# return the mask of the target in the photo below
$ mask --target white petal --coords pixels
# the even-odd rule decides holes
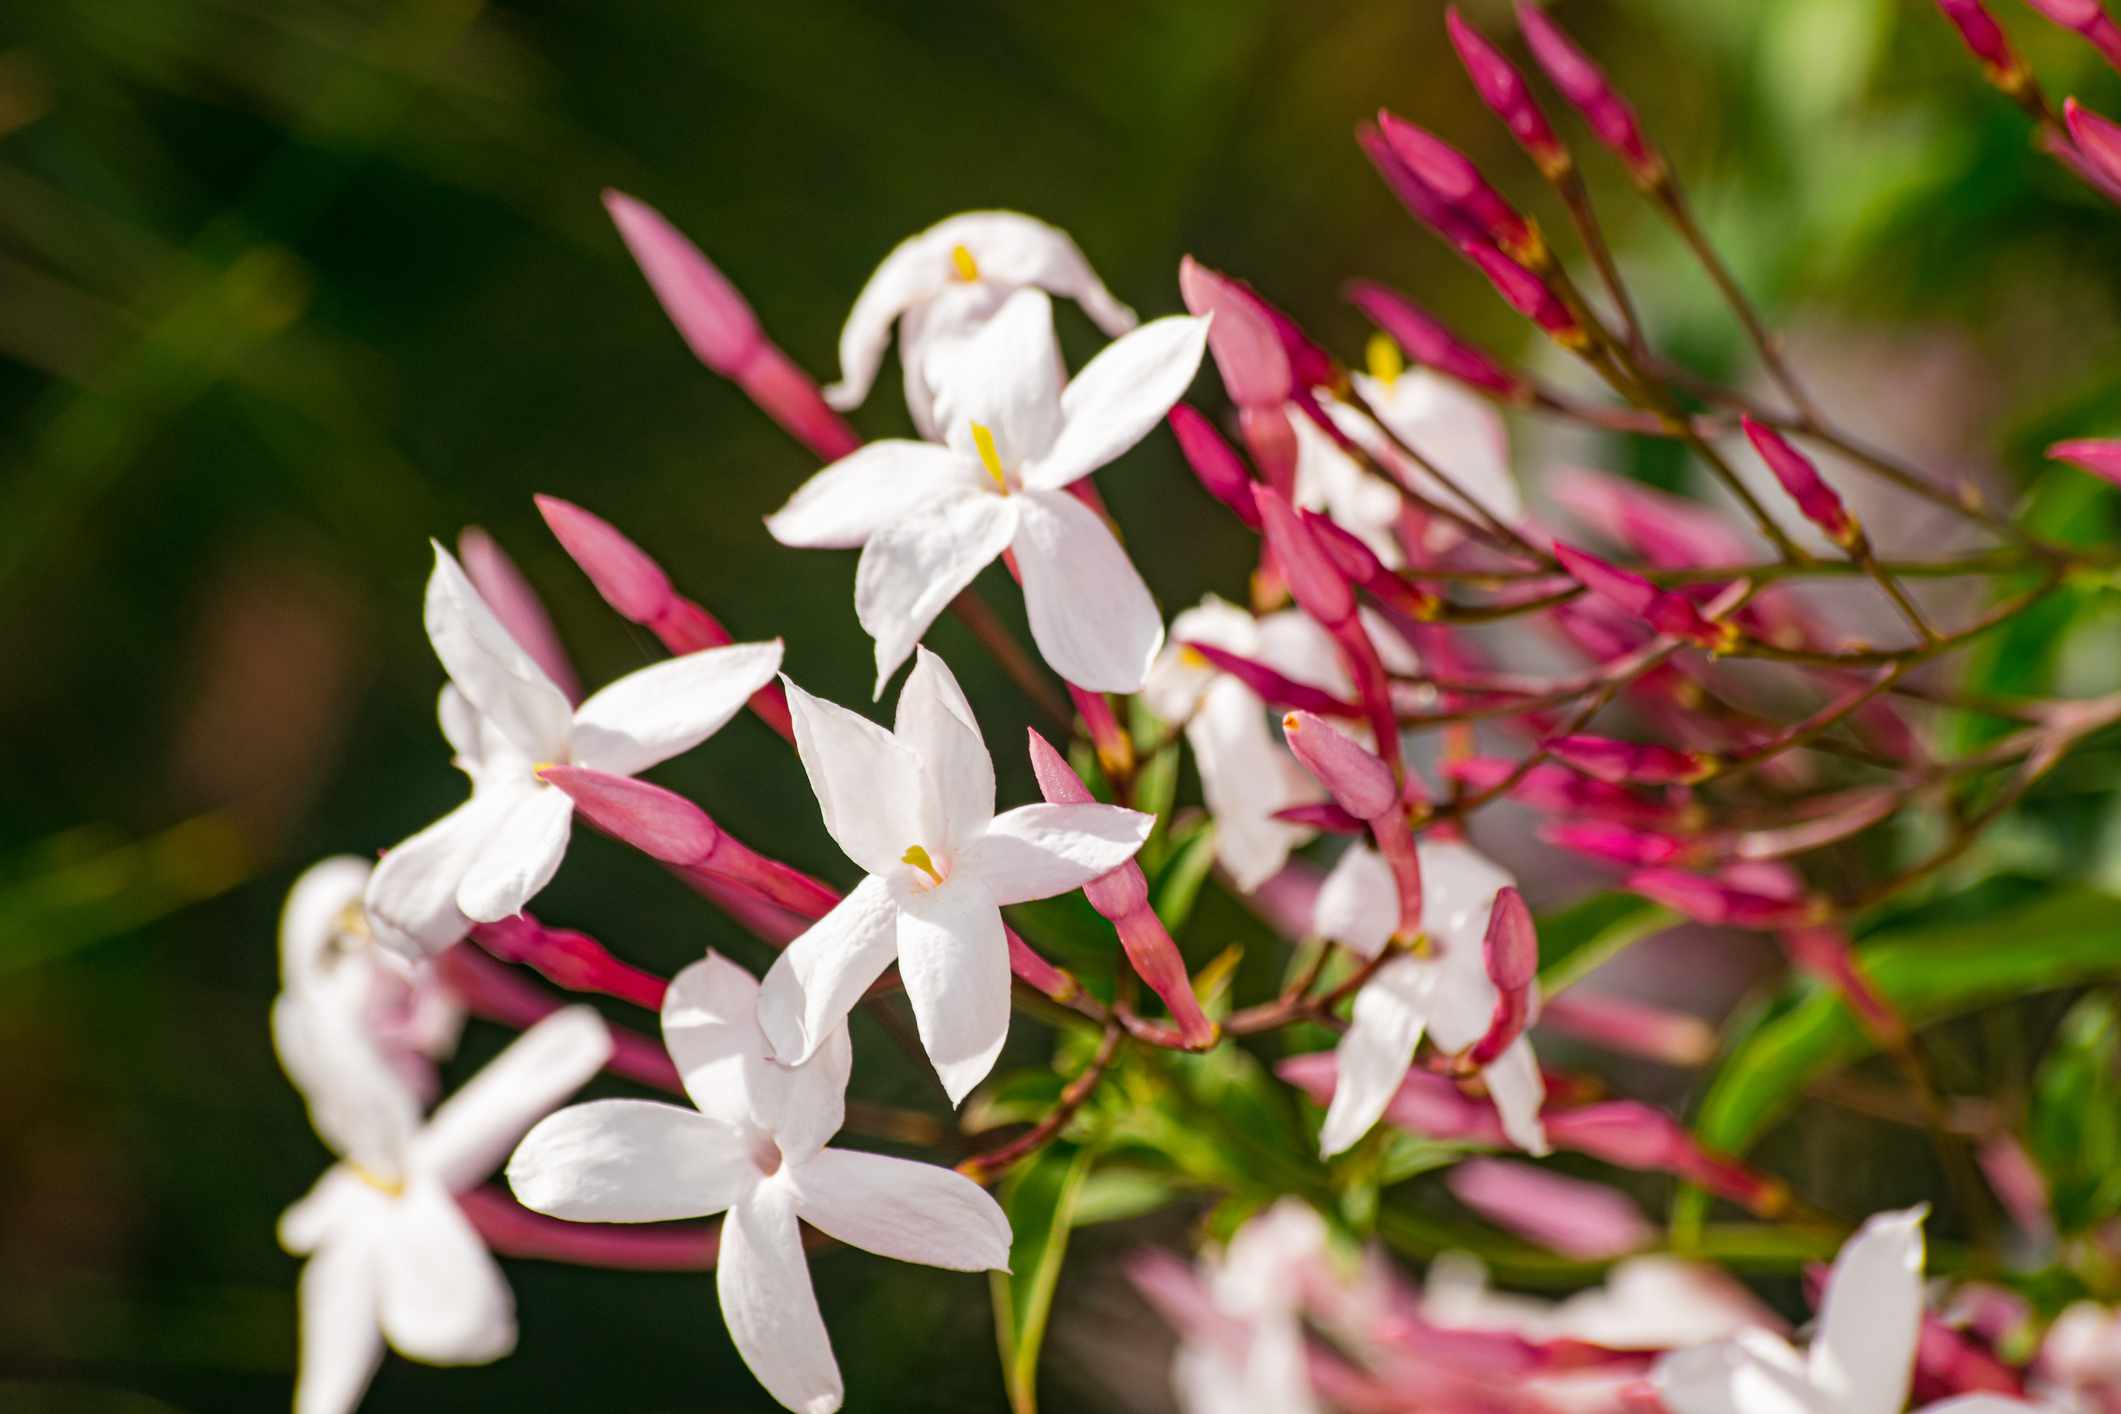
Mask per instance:
[[[952,878],[946,885],[902,896],[897,928],[900,971],[923,1044],[953,1106],[989,1073],[1006,1038],[1010,1011],[1010,973],[1007,946],[998,907],[980,880]]]
[[[1181,612],[1171,621],[1166,644],[1155,660],[1142,690],[1143,701],[1164,721],[1175,723],[1188,719],[1209,687],[1221,679],[1221,674],[1198,655],[1188,653],[1182,644],[1201,643],[1256,657],[1258,645],[1254,616],[1211,594],[1197,605]]]
[[[482,716],[493,722],[506,736],[533,759],[554,759],[565,747],[572,709],[565,695],[508,634],[453,558],[435,543],[435,565],[426,590],[425,625],[434,649],[450,678]]]
[[[998,1204],[980,1186],[949,1168],[876,1154],[827,1147],[794,1172],[800,1218],[841,1242],[895,1260],[962,1271],[1007,1270],[1012,1237],[1009,1222]]]
[[[839,344],[840,380],[823,389],[827,404],[844,412],[859,406],[871,388],[890,342],[891,325],[902,313],[931,297],[952,278],[950,248],[932,229],[908,238],[891,250],[862,288],[841,332]]]
[[[570,1221],[632,1223],[694,1218],[721,1211],[737,1201],[760,1177],[742,1130],[675,1104],[614,1098],[575,1105],[548,1116],[529,1132],[508,1162],[507,1180],[518,1201],[532,1210]]]
[[[927,234],[946,258],[950,247],[962,243],[974,257],[982,280],[1003,284],[1034,285],[1055,295],[1076,301],[1107,336],[1117,337],[1135,326],[1134,312],[1114,298],[1094,273],[1079,247],[1065,232],[1038,219],[1008,210],[964,212],[937,225]]]
[[[978,878],[996,904],[1005,905],[1050,897],[1077,889],[1121,866],[1137,853],[1155,824],[1153,815],[1104,804],[1044,804],[1020,807],[995,817],[986,833],[962,851],[955,868]]]
[[[1068,383],[1060,402],[1062,430],[1050,450],[1023,473],[1026,485],[1056,490],[1118,458],[1154,429],[1184,393],[1198,371],[1206,346],[1207,318],[1175,316],[1155,320],[1109,344]]]
[[[1289,419],[1295,434],[1298,450],[1294,503],[1301,509],[1325,512],[1338,525],[1359,537],[1389,567],[1399,567],[1404,553],[1394,532],[1404,503],[1398,488],[1362,468],[1350,455],[1308,416],[1293,412]]]
[[[366,888],[364,907],[378,941],[395,953],[411,961],[433,956],[464,937],[472,923],[457,906],[457,890],[496,825],[509,792],[492,790],[476,793],[444,817],[389,850],[374,870]]]
[[[283,905],[278,931],[282,985],[298,986],[333,970],[333,949],[351,908],[359,908],[372,870],[370,862],[357,856],[339,855],[317,862],[296,878]]]
[[[283,1211],[276,1226],[276,1237],[284,1250],[294,1255],[306,1255],[325,1245],[334,1235],[360,1222],[366,1202],[377,1197],[379,1191],[362,1182],[347,1165],[339,1164],[326,1171],[304,1196]]]
[[[920,512],[931,501],[949,492],[983,489],[992,482],[978,462],[954,450],[924,442],[890,439],[870,443],[811,476],[766,523],[769,533],[783,545],[810,548],[854,548],[885,526]]]
[[[389,1228],[378,1238],[379,1312],[382,1330],[393,1349],[411,1359],[435,1365],[486,1364],[511,1352],[516,1338],[513,1297],[498,1266],[454,1200],[438,1184],[416,1183],[390,1206]]]
[[[1405,1078],[1424,1027],[1423,969],[1414,959],[1402,958],[1389,963],[1356,994],[1349,1029],[1336,1049],[1337,1080],[1320,1133],[1321,1156],[1329,1158],[1351,1147],[1374,1127]]]
[[[960,840],[974,837],[994,817],[995,787],[993,764],[971,708],[953,674],[940,657],[921,647],[897,703],[894,736],[918,758],[929,786],[928,796],[935,806],[935,819],[923,821],[921,841],[931,852],[951,852]]]
[[[973,424],[984,426],[993,439],[1004,473],[1013,477],[1048,454],[1062,428],[1061,398],[1066,377],[1047,295],[1034,287],[1018,290],[971,336],[931,345],[925,361],[927,377],[935,392],[935,414],[950,446],[962,455],[979,455]]]
[[[882,727],[837,704],[816,697],[784,678],[799,755],[822,812],[824,827],[848,858],[872,875],[887,874],[901,868],[904,851],[918,840],[927,816],[925,778],[919,758]]]
[[[831,911],[788,945],[766,974],[759,996],[758,1020],[779,1062],[792,1065],[807,1061],[836,1034],[843,1034],[846,1018],[861,996],[897,955],[899,906],[887,881],[874,875],[866,878]]]
[[[716,1281],[721,1309],[735,1348],[766,1391],[786,1407],[804,1414],[832,1414],[843,1402],[843,1385],[817,1305],[799,1233],[792,1184],[785,1180],[764,1182],[732,1210],[723,1222]]]
[[[1031,491],[1008,499],[1021,505],[1021,524],[1013,538],[1032,635],[1048,665],[1070,682],[1091,691],[1129,693],[1139,690],[1163,641],[1163,626],[1154,601],[1136,569],[1105,523],[1066,492]]]
[[[449,1192],[461,1192],[488,1177],[530,1126],[597,1074],[612,1053],[612,1038],[609,1029],[592,1007],[577,1005],[557,1011],[529,1028],[437,1108],[412,1144],[411,1164],[436,1178]]]
[[[1291,805],[1324,798],[1324,792],[1287,751],[1268,724],[1263,702],[1235,679],[1220,676],[1206,691],[1186,730],[1216,833],[1217,859],[1239,889],[1248,893],[1281,871],[1291,851],[1312,837],[1312,830],[1274,818],[1274,812]]]
[[[1450,478],[1481,506],[1507,524],[1519,523],[1524,515],[1521,495],[1510,470],[1507,429],[1501,413],[1484,398],[1429,370],[1412,370],[1388,386],[1360,372],[1352,377],[1357,392],[1393,435]],[[1414,485],[1439,503],[1456,508],[1464,504],[1423,469],[1416,465],[1409,470]]]
[[[313,1127],[334,1151],[382,1177],[395,1177],[401,1172],[412,1136],[418,1127],[418,1103],[397,1072],[391,1068],[355,1016],[317,995],[283,992],[272,1005],[271,1026],[275,1047],[283,1067],[305,1097]]]
[[[1977,1393],[1957,1396],[1923,1406],[1919,1414],[2026,1414],[2044,1407],[2027,1401],[1991,1393]]]
[[[1799,1359],[1783,1342],[1765,1331],[1754,1331],[1741,1338],[1675,1351],[1657,1360],[1651,1376],[1659,1398],[1671,1414],[1857,1414],[1853,1410],[1841,1411],[1806,1383]]]
[[[1899,1410],[1907,1401],[1921,1320],[1925,1206],[1871,1217],[1843,1246],[1829,1272],[1808,1362],[1812,1382],[1850,1410]]]
[[[662,1008],[662,1035],[690,1096],[703,1114],[736,1128],[771,1131],[792,1160],[806,1158],[838,1131],[844,1117],[844,1092],[852,1064],[845,1025],[834,1027],[817,1053],[802,1065],[791,1067],[774,1061],[760,1021],[762,987],[749,974],[729,959],[713,953],[673,977]]]
[[[1482,1071],[1483,1081],[1496,1107],[1506,1136],[1518,1147],[1536,1156],[1550,1152],[1540,1115],[1545,1097],[1544,1083],[1529,1038],[1521,1036]]]
[[[563,859],[570,836],[573,807],[570,797],[555,787],[539,784],[511,792],[507,805],[499,807],[493,833],[486,838],[457,889],[456,906],[470,919],[486,923],[517,914],[551,880]]]
[[[1397,929],[1399,919],[1399,895],[1391,868],[1373,848],[1359,843],[1346,848],[1323,881],[1316,900],[1313,927],[1320,937],[1340,944],[1366,957],[1375,957]]]
[[[575,713],[571,744],[573,763],[627,777],[692,748],[724,726],[756,691],[774,679],[783,656],[780,639],[765,642],[727,645],[693,652],[628,674],[589,697]]]
[[[365,1233],[318,1251],[304,1266],[299,1282],[299,1353],[294,1402],[295,1414],[353,1414],[382,1359],[384,1344],[378,1324],[376,1254]]]
[[[978,491],[952,492],[929,502],[918,515],[903,518],[879,530],[864,546],[857,566],[855,592],[856,618],[874,640],[878,673],[876,696],[942,610],[1009,546],[1017,531],[1020,498]]]

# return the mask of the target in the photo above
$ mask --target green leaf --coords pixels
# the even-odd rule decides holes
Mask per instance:
[[[1054,1069],[1017,1071],[985,1082],[965,1107],[960,1121],[964,1132],[973,1135],[1008,1125],[1034,1123],[1042,1119],[1059,1104],[1067,1080]]]
[[[1202,887],[1214,864],[1215,829],[1212,821],[1204,821],[1183,837],[1174,837],[1174,847],[1170,856],[1151,882],[1151,899],[1154,910],[1174,935],[1180,932],[1191,914]]]
[[[1010,1271],[990,1273],[998,1345],[1008,1397],[1014,1414],[1036,1414],[1036,1368],[1077,1205],[1092,1166],[1092,1150],[1056,1141],[1026,1161],[1006,1178],[999,1196],[1013,1233]]]
[[[1145,1169],[1108,1165],[1090,1174],[1077,1197],[1073,1221],[1075,1228],[1139,1217],[1159,1209],[1180,1197],[1180,1190],[1169,1177]]]
[[[2112,1178],[2121,1166],[2121,1020],[2112,994],[2096,994],[2080,1000],[2065,1017],[2036,1075],[2027,1126],[2028,1147],[2048,1180],[2058,1227],[2065,1233],[2078,1232],[2112,1215]]]
[[[1984,917],[1949,919],[1874,934],[1857,950],[1861,964],[1876,987],[1912,1025],[1924,1025],[2020,996],[2121,974],[2121,897],[2077,885],[2058,884],[2032,900]],[[1834,992],[1813,986],[1766,1019],[1735,1047],[1710,1087],[1696,1120],[1696,1134],[1709,1148],[1740,1153],[1820,1076],[1870,1053],[1872,1043]]]
[[[1540,988],[1549,997],[1570,986],[1631,945],[1682,921],[1679,915],[1662,906],[1632,894],[1617,891],[1601,893],[1537,920],[1540,955]]]

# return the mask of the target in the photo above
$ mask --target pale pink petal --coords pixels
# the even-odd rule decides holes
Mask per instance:
[[[1329,1158],[1351,1147],[1373,1128],[1406,1077],[1424,1028],[1428,970],[1414,958],[1401,958],[1390,962],[1356,994],[1349,1028],[1336,1050],[1337,1080],[1320,1133],[1321,1156]]]
[[[835,1239],[869,1252],[896,1260],[962,1271],[1007,1270],[1012,1232],[1002,1209],[980,1186],[949,1168],[876,1154],[827,1147],[794,1171],[798,1212],[802,1219]]]
[[[1269,727],[1262,701],[1234,679],[1223,677],[1211,684],[1185,728],[1216,834],[1216,857],[1241,892],[1255,890],[1282,870],[1292,850],[1313,837],[1310,829],[1273,818],[1276,810],[1324,797],[1322,789],[1282,746],[1277,734]]]
[[[1066,375],[1053,325],[1050,298],[1036,287],[1018,290],[972,335],[934,346],[926,360],[926,373],[935,393],[935,415],[951,447],[961,455],[980,456],[974,425],[986,428],[1005,474],[1013,478],[1048,453],[1062,427],[1061,398]]]
[[[545,606],[522,571],[493,538],[481,528],[474,526],[465,528],[457,538],[460,563],[480,595],[509,634],[571,701],[580,696],[580,683]]]
[[[446,816],[388,850],[368,881],[363,905],[378,941],[404,959],[415,961],[433,956],[466,936],[472,922],[457,905],[457,890],[500,821],[503,810],[513,800],[513,792],[501,789],[478,792]]]
[[[757,1018],[780,1063],[793,1065],[808,1061],[837,1034],[843,1034],[845,1021],[856,1002],[898,954],[898,906],[888,881],[873,875],[865,879],[831,911],[788,945],[769,970],[760,989]]]
[[[799,755],[821,809],[824,827],[848,858],[870,874],[888,874],[900,869],[905,850],[918,841],[928,809],[921,761],[886,729],[838,705],[812,695],[784,678]]]
[[[992,487],[991,479],[976,460],[942,446],[907,440],[882,440],[870,443],[813,475],[765,522],[770,534],[783,545],[808,548],[854,548],[863,544],[883,527],[924,511],[930,502],[949,494]]]
[[[955,869],[980,880],[995,903],[1005,905],[1050,897],[1076,889],[1118,868],[1137,853],[1156,823],[1153,816],[1115,806],[1099,804],[1056,805],[1044,804],[1016,808],[994,818],[986,832],[964,848],[955,861]]]
[[[1068,384],[1060,400],[1061,429],[1051,448],[1023,473],[1026,486],[1059,489],[1118,458],[1153,430],[1184,394],[1198,370],[1206,345],[1208,319],[1177,316],[1155,320],[1114,341],[1096,355]]]
[[[1139,691],[1164,640],[1163,626],[1154,601],[1136,569],[1105,523],[1078,500],[1062,492],[1032,491],[1007,499],[1021,505],[1021,527],[1014,530],[1014,543],[1032,635],[1045,661],[1067,681],[1091,691],[1129,693]]]
[[[410,1359],[437,1365],[486,1364],[511,1352],[517,1339],[512,1295],[500,1269],[456,1203],[437,1183],[415,1183],[390,1206],[389,1228],[378,1238],[379,1314],[382,1331],[393,1348]]]
[[[517,914],[556,874],[570,838],[573,801],[559,789],[540,784],[510,792],[509,804],[497,810],[498,819],[457,888],[456,905],[467,917],[483,923]]]
[[[954,1106],[990,1071],[1006,1037],[1010,1012],[1010,968],[1002,921],[994,899],[979,880],[952,878],[947,884],[928,890],[909,890],[902,896],[897,925],[900,971],[923,1044]]]
[[[553,759],[565,751],[572,710],[567,698],[507,632],[454,560],[439,544],[434,544],[435,563],[425,594],[425,627],[435,651],[449,677],[473,706],[531,759]]]
[[[780,639],[763,642],[731,644],[690,653],[630,673],[592,695],[576,710],[572,735],[572,763],[628,777],[693,747],[719,730],[778,672],[783,653]]]
[[[760,1020],[763,989],[746,971],[728,959],[712,952],[673,977],[662,1007],[663,1038],[691,1098],[702,1113],[729,1126],[771,1132],[792,1161],[806,1158],[838,1131],[844,1117],[844,1094],[851,1067],[851,1048],[844,1025],[832,1027],[824,1044],[803,1064],[793,1067],[774,1061]]]
[[[1020,497],[965,490],[931,500],[918,515],[905,517],[881,529],[866,542],[857,566],[855,592],[856,618],[875,641],[877,695],[945,607],[1017,537]]]
[[[994,817],[995,791],[993,764],[973,713],[955,677],[940,657],[919,647],[914,668],[901,690],[896,709],[894,737],[918,758],[929,785],[936,818],[924,822],[921,841],[931,853],[952,851],[960,840],[973,837]]]
[[[508,1162],[507,1180],[519,1203],[535,1211],[570,1221],[632,1223],[694,1218],[722,1211],[740,1199],[761,1176],[742,1130],[678,1105],[643,1100],[611,1099],[570,1106],[537,1123]]]
[[[319,1250],[304,1266],[299,1282],[299,1352],[294,1398],[294,1414],[353,1414],[383,1358],[384,1344],[377,1317],[378,1285],[375,1251],[366,1234],[358,1234]]]
[[[1481,1071],[1483,1080],[1496,1107],[1505,1134],[1518,1148],[1536,1156],[1550,1152],[1540,1115],[1545,1097],[1544,1083],[1529,1039],[1521,1036]]]
[[[577,1005],[560,1010],[531,1027],[436,1108],[411,1146],[411,1164],[438,1179],[450,1192],[460,1192],[489,1177],[528,1128],[598,1073],[613,1051],[609,1028],[591,1007]]]
[[[732,1209],[723,1223],[717,1273],[720,1306],[734,1346],[765,1390],[783,1405],[802,1414],[832,1414],[842,1405],[843,1385],[815,1297],[799,1233],[793,1185],[784,1178],[762,1184]]]
[[[1828,1275],[1815,1335],[1808,1354],[1812,1382],[1850,1410],[1898,1410],[1907,1402],[1921,1320],[1925,1206],[1872,1217],[1843,1246]]]
[[[1390,867],[1375,850],[1357,843],[1344,851],[1320,886],[1317,901],[1314,928],[1319,937],[1336,942],[1365,957],[1374,957],[1382,950],[1399,925],[1399,891]]]

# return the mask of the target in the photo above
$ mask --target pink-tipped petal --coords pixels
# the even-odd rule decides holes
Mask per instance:
[[[2066,462],[2121,487],[2121,439],[2079,439],[2054,443],[2045,452],[2049,458]]]
[[[555,538],[580,567],[606,602],[623,617],[638,624],[652,624],[662,615],[675,593],[667,574],[646,552],[606,521],[576,504],[542,493],[532,498]]]
[[[697,358],[709,368],[726,377],[734,377],[765,342],[755,316],[739,292],[689,239],[653,208],[621,192],[607,189],[602,196],[606,210],[669,318]]]
[[[1285,738],[1292,753],[1324,786],[1342,808],[1363,820],[1374,820],[1392,810],[1399,801],[1399,791],[1391,769],[1384,760],[1313,713],[1297,711],[1286,714],[1283,723]]]
[[[1288,356],[1275,325],[1253,296],[1236,283],[1187,256],[1180,265],[1180,289],[1188,311],[1197,316],[1210,316],[1209,348],[1232,400],[1241,407],[1277,406],[1288,399],[1293,383]]]
[[[511,635],[572,702],[582,697],[580,682],[549,615],[531,584],[497,542],[482,529],[473,525],[460,532],[458,548],[460,562],[477,591]]]

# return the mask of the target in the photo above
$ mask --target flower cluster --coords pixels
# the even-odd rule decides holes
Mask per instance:
[[[1152,1198],[1140,1210],[1217,1198],[1208,1229],[1223,1240],[1196,1268],[1160,1251],[1131,1267],[1179,1338],[1174,1383],[1188,1414],[1327,1408],[1894,1414],[1923,1407],[2121,1407],[2121,1195],[1987,1113],[1971,1137],[1919,1032],[1927,1022],[2016,993],[1992,969],[1858,945],[1902,898],[1932,886],[2078,745],[2121,721],[2121,700],[2003,699],[1962,689],[1935,665],[2068,586],[2112,580],[2112,548],[2060,543],[1860,441],[1821,412],[1707,241],[1668,162],[1604,72],[1535,5],[1519,4],[1537,67],[1706,268],[1754,344],[1772,399],[1723,390],[1661,356],[1607,246],[1574,155],[1496,42],[1451,12],[1447,33],[1475,88],[1567,212],[1597,291],[1585,290],[1537,225],[1449,143],[1390,112],[1358,140],[1393,194],[1583,372],[1575,384],[1534,376],[1372,281],[1348,287],[1375,327],[1357,368],[1344,363],[1251,284],[1187,258],[1173,292],[1185,312],[1137,321],[1066,234],[1010,212],[963,214],[891,250],[856,300],[822,389],[768,335],[737,289],[661,215],[606,194],[622,239],[690,350],[823,463],[765,524],[785,546],[853,550],[855,617],[874,643],[876,698],[904,671],[889,727],[783,675],[782,640],[740,642],[647,552],[591,510],[538,498],[546,524],[605,601],[670,652],[586,698],[535,591],[488,537],[435,547],[424,625],[444,674],[438,719],[469,799],[383,854],[328,860],[301,876],[282,927],[273,1035],[335,1164],[282,1224],[283,1244],[305,1258],[296,1408],[344,1414],[388,1347],[429,1364],[477,1364],[505,1355],[514,1314],[494,1253],[629,1269],[712,1269],[729,1338],[762,1386],[788,1408],[830,1411],[845,1391],[812,1287],[805,1245],[827,1240],[910,1263],[993,1274],[1012,1399],[1034,1403],[1036,1358],[1074,1202],[1110,1169]],[[1928,1130],[1968,1243],[1933,1301],[1924,1293],[1923,1208],[1849,1224],[1742,1151],[1796,1089],[1869,1050],[1895,1065],[1893,1116]],[[1687,923],[1761,935],[1812,985],[1747,1038],[1693,1125],[1590,1071],[1586,1052],[1697,1067],[1720,1040],[1684,984],[1637,996],[1586,978],[1633,943]],[[713,951],[667,979],[527,912],[566,856],[576,817],[655,860],[773,951],[760,975]],[[782,738],[858,882],[844,890],[751,848],[695,801],[640,777],[743,713]],[[1250,582],[1180,611],[1167,626],[1096,480],[1163,429],[1218,511],[1181,486],[1164,504],[1257,538]],[[995,764],[951,668],[923,644],[954,613],[1052,721],[1025,736],[1041,801],[998,810]],[[1554,468],[1519,485],[1508,415],[1537,415],[1610,436],[1678,443],[1721,499],[1683,500],[1602,471]],[[936,1075],[938,1113],[851,1104],[853,1017],[884,1017]],[[1836,1250],[1801,1354],[1786,1325],[1722,1268],[1800,1269]],[[2062,132],[1977,0],[1938,1],[1995,79]],[[2121,192],[2121,132],[2072,104],[2067,134],[2048,145],[2103,190]],[[914,438],[866,441],[843,419],[869,397],[895,341]],[[1945,552],[1878,533],[1871,483],[1958,520]],[[443,1099],[440,1075],[468,1013],[524,1034]],[[1245,947],[1187,958],[1193,900],[1212,887],[1256,928]],[[1055,1028],[1057,1073],[993,1077],[1019,1010]],[[2115,966],[2110,950],[2054,948],[2021,991],[2087,982]],[[1071,374],[1056,334],[1056,299],[1074,304],[1110,341]],[[933,1148],[961,1130],[955,1168],[838,1145],[842,1130]],[[1491,1290],[1470,1245],[1503,1274],[1583,1279],[1554,1304]],[[2121,36],[2095,4],[2036,8],[2121,57]],[[975,582],[996,559],[1018,586],[1029,649]],[[1396,1189],[1430,1173],[1483,1227],[1454,1226]],[[2121,443],[2077,439],[2053,455],[2121,482]],[[2094,1012],[2078,1092],[2115,1100]],[[1930,847],[1912,857],[1881,847],[1886,822],[1931,821]],[[686,1102],[612,1096],[559,1107],[600,1075]],[[1701,970],[1729,943],[1686,936],[1660,953]],[[1632,1196],[1677,1181],[1669,1237]],[[1940,713],[1982,717],[1975,747],[1948,752]],[[1774,1093],[1745,1091],[1738,1060],[1790,1076]],[[1921,588],[1946,578],[1992,584],[1991,603]],[[1373,1238],[1430,1263],[1416,1286]],[[1226,406],[1186,401],[1211,363]],[[660,1039],[614,1020],[623,1006],[654,1013]],[[1609,872],[1612,887],[1568,906],[1557,895]],[[1190,759],[1202,807],[1178,804],[1181,758]],[[1823,582],[1868,596],[1863,609],[1806,592]]]

